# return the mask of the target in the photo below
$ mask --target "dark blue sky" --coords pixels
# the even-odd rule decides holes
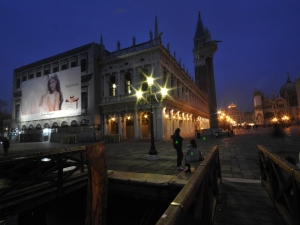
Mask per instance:
[[[300,0],[211,0],[207,1],[193,0],[70,0],[0,0],[0,99],[11,102],[12,97],[12,77],[14,69],[47,57],[93,42],[99,43],[101,34],[107,50],[116,51],[116,43],[119,39],[122,48],[131,46],[134,35],[137,43],[149,41],[149,30],[154,31],[155,16],[158,17],[159,32],[163,32],[162,41],[165,46],[169,43],[172,54],[176,51],[176,56],[194,76],[193,59],[193,39],[197,23],[198,11],[201,11],[201,15],[204,26],[210,30],[212,39],[221,40],[214,59],[214,67],[218,107],[220,109],[226,100],[227,105],[233,102],[243,111],[253,111],[253,93],[255,89],[259,90],[270,96],[273,94],[278,95],[280,87],[287,81],[287,71],[292,81],[300,77]]]

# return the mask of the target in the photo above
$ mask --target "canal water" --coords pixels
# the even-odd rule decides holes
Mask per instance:
[[[76,225],[85,225],[86,197],[86,188],[83,188],[59,199],[56,199],[42,206],[40,206],[28,214],[19,215],[19,216],[7,223],[0,223],[0,225],[50,225],[65,225],[69,224]],[[125,196],[121,193],[118,195],[108,193],[106,220],[106,225],[128,225],[126,224],[135,225],[152,225],[156,223],[170,204],[171,202],[140,199]],[[32,214],[36,216],[31,217]],[[17,221],[19,217],[19,222]]]

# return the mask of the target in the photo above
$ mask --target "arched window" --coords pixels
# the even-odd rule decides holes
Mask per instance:
[[[24,124],[22,127],[22,130],[26,130],[26,126]]]
[[[69,124],[65,121],[63,121],[61,125],[61,127],[67,127],[68,125]]]
[[[77,126],[77,121],[73,120],[71,123],[71,125],[72,127]]]
[[[52,128],[57,128],[58,127],[58,123],[56,122],[55,121],[52,125]]]
[[[125,86],[124,84],[125,88],[125,94],[131,94],[131,75],[128,71],[125,75]]]
[[[37,124],[36,127],[36,129],[41,129],[41,125],[39,124]]]
[[[140,74],[141,88],[141,90],[145,92],[146,90],[147,92],[148,86],[147,80],[148,74],[148,70],[144,68],[144,70],[143,68]]]
[[[44,126],[44,128],[49,128],[49,124],[47,123],[45,123]]]
[[[34,128],[34,127],[31,123],[29,126],[30,131],[31,130],[35,129]]]
[[[109,80],[110,84],[110,96],[116,96],[116,77],[115,76],[111,76]]]

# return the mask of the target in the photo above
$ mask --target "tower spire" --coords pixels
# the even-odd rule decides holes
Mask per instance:
[[[205,30],[202,22],[200,10],[198,13],[198,19],[197,23],[196,30],[194,38],[197,39],[195,38],[200,38],[204,36],[205,34]]]
[[[103,39],[101,34],[100,39],[100,45],[103,45]]]

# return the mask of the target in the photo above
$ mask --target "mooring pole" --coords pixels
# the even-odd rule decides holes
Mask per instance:
[[[104,141],[100,143],[94,144],[87,146],[88,174],[87,202],[86,218],[85,225],[105,225],[106,223],[107,194],[107,183],[108,185],[107,170],[106,157],[105,146]]]

